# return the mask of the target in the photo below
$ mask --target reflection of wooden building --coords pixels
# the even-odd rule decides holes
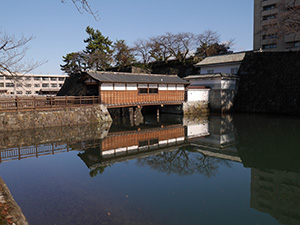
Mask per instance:
[[[101,72],[100,72],[87,72],[83,78],[85,86],[85,95],[100,95],[101,103],[107,105],[107,107],[112,107],[144,105],[177,104],[181,104],[185,99],[185,87],[189,83],[175,75],[140,74],[132,73]]]
[[[133,151],[138,150],[153,149],[170,145],[178,144],[184,142],[185,138],[185,127],[179,125],[175,125],[177,126],[172,126],[164,128],[156,128],[138,131],[132,131],[113,133],[108,135],[108,137],[103,140],[102,145],[102,155],[105,156],[110,155],[114,155],[123,152]]]
[[[115,163],[120,161],[124,161],[129,159],[133,159],[140,156],[146,156],[150,154],[155,154],[156,151],[163,148],[173,147],[178,148],[177,146],[185,143],[186,128],[181,125],[171,125],[173,126],[161,127],[147,129],[121,132],[109,133],[107,137],[103,139],[99,147],[100,148],[96,148],[86,149],[84,153],[79,154],[80,157],[86,164],[90,169],[94,169],[98,167],[104,166]]]

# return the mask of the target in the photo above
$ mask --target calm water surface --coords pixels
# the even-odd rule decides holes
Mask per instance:
[[[300,224],[300,165],[298,160],[300,156],[300,119],[259,116],[239,115],[222,117],[217,115],[208,118],[186,119],[170,115],[163,115],[158,123],[155,116],[144,117],[144,123],[132,127],[127,120],[119,121],[99,127],[87,126],[68,128],[59,128],[2,134],[1,139],[1,154],[0,175],[6,183],[30,224],[232,224]]]

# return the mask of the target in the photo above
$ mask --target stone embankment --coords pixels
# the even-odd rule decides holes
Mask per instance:
[[[0,112],[0,131],[18,130],[38,128],[52,127],[59,126],[68,126],[80,124],[101,123],[111,121],[110,115],[106,107],[102,105],[92,105],[94,106],[77,107],[58,109],[49,110],[43,111],[29,111],[7,112]]]
[[[272,113],[281,114],[287,114],[300,115],[300,91],[299,87],[300,81],[300,52],[250,52],[246,54],[239,71],[240,79],[238,86],[238,90],[234,100],[234,111],[237,112]]]
[[[23,225],[28,225],[28,223],[21,209],[17,204],[13,198],[8,188],[2,178],[0,176],[0,223],[2,224]]]

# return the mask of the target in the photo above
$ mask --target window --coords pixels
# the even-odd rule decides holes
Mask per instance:
[[[158,88],[149,88],[149,92],[150,94],[157,93],[158,93]]]
[[[59,87],[62,87],[63,85],[64,84],[59,84]]]
[[[31,77],[25,77],[25,80],[31,80]]]
[[[150,140],[149,141],[149,145],[154,145],[159,143],[159,140],[157,139],[152,139]]]
[[[57,84],[51,84],[51,87],[57,87]]]
[[[40,84],[34,84],[34,87],[40,87]]]
[[[233,74],[237,74],[238,70],[238,68],[231,68],[231,73]]]
[[[49,84],[42,84],[42,87],[49,87]]]
[[[38,81],[39,79],[40,81],[40,77],[34,77],[34,80]]]
[[[4,80],[4,76],[0,76],[0,80]]]
[[[27,96],[28,95],[33,93],[30,91],[26,91]]]
[[[48,81],[50,79],[47,77],[42,77],[43,82],[44,81]]]
[[[6,80],[12,80],[12,77],[6,77]]]
[[[24,93],[21,91],[17,91],[17,93],[16,91],[17,95],[22,95]]]
[[[276,4],[271,4],[273,5],[268,5],[263,7],[263,11],[271,10],[272,9],[276,8]]]
[[[55,77],[51,77],[51,81],[57,81],[57,78]]]
[[[14,87],[14,84],[12,83],[6,83],[6,87]]]
[[[209,74],[213,74],[214,72],[214,70],[210,69],[212,70],[207,70],[208,75]]]
[[[35,94],[39,94],[39,91],[35,91]]]
[[[294,45],[294,47],[300,47],[300,42],[295,42]]]
[[[271,14],[273,15],[269,15],[263,16],[263,20],[268,20],[276,18],[276,14]]]
[[[4,87],[4,83],[0,83],[0,87]]]
[[[265,49],[270,49],[277,48],[277,44],[266,44],[268,45],[263,45],[262,48]]]
[[[139,146],[140,147],[148,146],[148,140],[144,141],[139,141],[138,147]]]
[[[33,85],[29,84],[26,84],[25,87],[31,87]]]
[[[17,83],[16,86],[18,87],[22,87],[22,84],[21,83]]]
[[[262,38],[263,40],[272,39],[276,39],[278,36],[275,34],[271,34],[267,35],[263,35]]]
[[[64,81],[65,79],[66,78],[60,77],[59,76],[59,81]]]
[[[139,94],[143,94],[148,93],[148,88],[138,88],[138,92]]]

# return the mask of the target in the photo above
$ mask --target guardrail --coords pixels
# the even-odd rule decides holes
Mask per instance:
[[[63,108],[81,106],[89,105],[100,104],[100,96],[52,96],[50,97],[4,97],[0,98],[0,112],[7,111],[13,111],[36,110],[41,110],[55,108]]]

